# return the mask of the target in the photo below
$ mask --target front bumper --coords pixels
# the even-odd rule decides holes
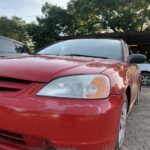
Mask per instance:
[[[52,146],[58,150],[113,150],[115,146],[116,141],[119,127],[119,122],[120,116],[123,100],[123,95],[111,95],[108,99],[100,100],[77,100],[61,99],[45,97],[31,97],[26,98],[16,97],[0,97],[0,130],[3,130],[23,135],[23,137],[30,137],[43,140],[47,144],[42,147],[42,146],[38,149],[45,149]],[[23,146],[15,145],[10,142],[0,142],[0,149],[5,150],[23,150],[29,149],[29,147],[37,150],[38,148],[34,147],[31,140],[24,145]],[[27,144],[30,143],[30,146]]]

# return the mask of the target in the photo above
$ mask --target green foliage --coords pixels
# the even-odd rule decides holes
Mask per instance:
[[[26,30],[26,25],[25,20],[24,22],[21,18],[15,17],[15,16],[10,19],[9,19],[6,17],[2,16],[1,18],[0,16],[0,35],[8,37],[22,42],[26,42],[28,39],[27,33]]]
[[[54,41],[55,37],[57,37],[61,35],[69,35],[73,33],[74,24],[73,22],[74,20],[72,15],[67,12],[67,10],[61,8],[53,5],[48,4],[50,3],[44,3],[46,4],[42,7],[42,11],[43,15],[42,17],[37,17],[38,24],[37,25],[32,23],[33,24],[28,25],[28,30],[29,34],[35,42],[36,46],[36,48],[42,47]]]
[[[74,14],[75,22],[76,22],[75,27],[76,27],[75,30],[75,34],[85,34],[98,33],[102,31],[101,25],[99,21],[99,17],[96,14],[96,8],[95,10],[93,4],[93,0],[92,1],[88,0],[71,0],[68,4],[68,10],[73,16]]]
[[[37,17],[38,24],[31,24],[27,27],[30,27],[29,33],[36,45],[36,48],[42,47],[52,42],[58,36],[66,35],[89,34],[97,34],[103,32],[120,32],[137,31],[141,31],[145,30],[149,31],[150,24],[150,0],[94,0],[71,0],[68,4],[67,9],[63,9],[59,7],[46,3],[42,8],[43,17]]]
[[[149,23],[150,17],[150,0],[98,0],[70,0],[72,1],[68,3],[68,9],[71,13],[75,15],[76,21],[79,28],[78,32],[82,34],[87,33],[87,34],[92,33],[98,33],[105,30],[105,31],[109,31],[118,32],[122,31],[126,32],[131,31],[142,31],[149,26],[150,26],[150,21]]]
[[[42,10],[43,15],[41,17],[37,17],[37,23],[32,23],[28,24],[20,18],[16,17],[9,19],[6,17],[0,17],[0,35],[6,36],[26,43],[32,47],[32,40],[36,50],[37,49],[47,45],[54,41],[56,37],[65,35],[90,34],[96,34],[104,32],[118,32],[141,31],[150,31],[150,0],[70,0],[67,9],[63,9],[63,8],[46,3],[43,5]]]

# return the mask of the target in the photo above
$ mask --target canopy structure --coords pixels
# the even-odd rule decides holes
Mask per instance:
[[[56,39],[57,41],[62,40],[74,39],[83,38],[109,38],[118,39],[122,39],[128,43],[131,47],[132,51],[135,53],[141,53],[146,55],[149,62],[150,62],[150,32],[124,32],[126,33],[120,32],[122,33],[107,33],[91,35],[82,35],[72,36],[68,36],[60,37]]]

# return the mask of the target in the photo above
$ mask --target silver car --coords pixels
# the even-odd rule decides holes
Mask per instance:
[[[150,86],[150,64],[148,63],[146,64],[138,64],[139,67],[141,71],[142,79],[142,85],[146,86]]]
[[[29,53],[29,51],[27,47],[22,43],[12,39],[2,36],[0,36],[0,57],[6,57],[17,56],[21,54],[25,54]]]

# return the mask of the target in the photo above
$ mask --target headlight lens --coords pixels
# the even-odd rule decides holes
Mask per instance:
[[[36,95],[43,96],[59,97],[66,98],[70,98],[89,99],[97,99],[106,98],[109,96],[110,90],[110,82],[108,77],[104,75],[78,75],[74,76],[68,76],[59,78],[54,80],[48,84],[41,90]]]

